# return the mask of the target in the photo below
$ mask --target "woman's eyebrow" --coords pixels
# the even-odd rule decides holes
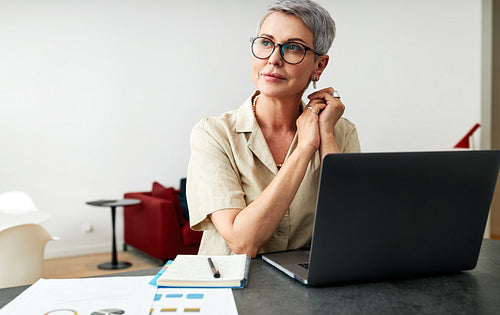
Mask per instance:
[[[263,37],[267,37],[271,39],[275,39],[274,38],[273,36],[269,34],[264,33],[259,35],[259,36]]]
[[[302,39],[300,38],[289,38],[284,42],[300,42],[306,45],[308,44]],[[274,40],[274,36],[270,34],[263,33],[263,34],[258,35],[260,36],[267,37]]]
[[[289,42],[302,42],[303,44],[307,45],[307,44],[303,39],[299,38],[290,38],[286,41]]]

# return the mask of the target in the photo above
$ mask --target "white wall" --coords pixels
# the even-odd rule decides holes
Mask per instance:
[[[44,226],[53,234],[62,237],[61,241],[49,243],[45,256],[50,257],[109,251],[111,239],[110,210],[85,205],[85,201],[103,198],[120,198],[124,192],[149,190],[154,179],[177,188],[179,179],[185,175],[189,156],[189,134],[193,125],[204,116],[216,115],[238,106],[255,90],[250,75],[249,38],[255,34],[257,22],[269,1],[160,1],[112,1],[56,0],[34,1],[0,0],[0,191],[23,190],[31,195],[40,208],[51,213],[52,217]],[[337,24],[338,34],[330,53],[332,60],[320,82],[321,87],[332,85],[339,89],[347,109],[345,115],[357,124],[363,151],[449,150],[481,116],[481,1],[467,0],[457,1],[407,0],[355,1],[320,1],[331,12]],[[117,221],[118,244],[123,242],[122,215],[120,210]],[[93,224],[93,233],[82,233],[82,224]]]

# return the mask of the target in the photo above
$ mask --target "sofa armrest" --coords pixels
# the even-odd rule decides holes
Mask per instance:
[[[174,202],[169,200],[154,197],[149,193],[126,193],[123,197],[141,200],[141,204],[124,207],[124,236],[125,242],[155,257],[168,255],[164,253],[167,249],[177,251],[179,246],[182,242],[181,228],[179,223]]]

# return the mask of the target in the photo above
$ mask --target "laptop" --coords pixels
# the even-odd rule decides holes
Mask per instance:
[[[437,152],[332,154],[325,156],[322,165],[312,240],[310,249],[263,254],[262,259],[306,285],[342,284],[356,282],[363,282],[449,273],[472,269],[476,266],[500,165],[500,151],[449,151]]]

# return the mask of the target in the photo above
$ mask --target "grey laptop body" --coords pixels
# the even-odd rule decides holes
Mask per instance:
[[[310,250],[302,250],[263,254],[262,259],[306,285],[340,284],[381,280],[402,277],[412,277],[456,272],[473,269],[476,265],[500,165],[500,151],[449,151],[443,152],[381,153],[337,154],[328,155],[324,158],[321,172],[313,234]]]

